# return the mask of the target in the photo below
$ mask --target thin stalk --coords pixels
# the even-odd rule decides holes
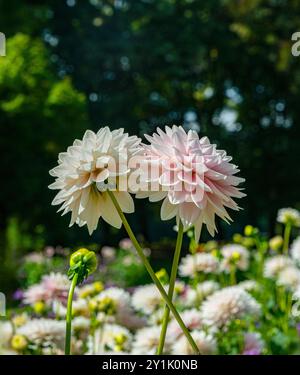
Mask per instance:
[[[259,237],[256,235],[254,238],[255,243],[258,255],[257,264],[258,262],[257,271],[257,279],[261,279],[263,275],[264,256],[264,250],[261,244]]]
[[[69,291],[68,298],[67,306],[66,327],[65,348],[65,355],[70,355],[71,345],[71,338],[72,318],[72,306],[74,291],[77,284],[78,274],[77,272],[73,277]]]
[[[289,244],[289,242],[292,226],[290,223],[287,223],[285,227],[284,233],[284,237],[283,252],[286,254],[288,254]]]
[[[152,280],[155,284],[159,291],[166,304],[167,304],[179,325],[196,354],[200,354],[199,350],[189,331],[185,325],[177,311],[157,277],[136,238],[117,200],[112,192],[108,190],[108,193],[117,211],[128,234],[128,235],[132,242],[145,267],[149,274]]]
[[[236,266],[234,265],[230,265],[230,285],[235,285],[236,283]]]
[[[168,294],[168,296],[172,302],[173,297],[178,267],[181,250],[183,237],[183,225],[180,219],[179,224],[176,245],[173,260],[171,273]],[[170,311],[169,306],[165,305],[164,313],[163,317],[162,326],[159,343],[157,353],[158,355],[162,355],[167,331],[169,319]]]

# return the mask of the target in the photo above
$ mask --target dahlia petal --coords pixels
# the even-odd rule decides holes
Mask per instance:
[[[79,216],[80,218],[86,222],[90,236],[92,233],[96,228],[100,217],[102,212],[101,213],[102,207],[102,197],[100,193],[95,191],[94,189],[90,189],[90,194],[87,195],[87,201],[84,209]]]
[[[207,138],[209,137],[204,136],[206,137],[202,137],[199,141],[200,145],[204,146],[205,145],[209,145],[210,143],[209,139]]]
[[[174,133],[172,139],[173,137],[174,146],[177,151],[181,153],[181,155],[185,154],[186,152],[186,147],[185,140],[183,138],[182,134],[178,133],[180,132],[176,132]]]
[[[175,204],[173,205],[184,203],[186,199],[186,192],[181,190],[179,191],[169,191],[168,195],[170,203]]]
[[[181,171],[177,173],[177,176],[179,180],[184,182],[185,183],[189,185],[197,186],[199,183],[198,181],[200,180],[196,174],[191,170],[192,171]]]
[[[49,189],[53,190],[62,189],[64,186],[64,182],[59,180],[56,180],[56,181],[48,186]]]
[[[221,191],[222,187],[218,188],[217,183],[216,183],[212,181],[207,179],[207,186],[208,184],[211,189],[210,192],[215,194],[223,201],[228,201],[229,199],[229,197],[227,196]]]
[[[163,202],[162,206],[161,207],[161,219],[164,220],[168,220],[172,218],[177,215],[176,214],[179,206],[171,204],[168,197],[166,197]]]
[[[116,228],[120,229],[122,225],[122,221],[111,200],[107,193],[103,193],[102,198],[102,210],[101,215],[102,213],[102,218],[109,224]]]
[[[116,191],[114,194],[123,212],[128,213],[133,213],[134,211],[134,202],[131,196],[128,192],[124,192]]]
[[[152,143],[151,146],[152,149],[159,154],[166,155],[170,157],[172,157],[173,156],[173,152],[172,152],[167,148],[163,145],[160,145],[156,143]]]
[[[78,213],[80,202],[80,200],[76,200],[76,201],[72,210],[71,218],[70,222],[69,227],[72,227],[76,222],[77,216],[78,218]]]
[[[95,176],[94,181],[97,182],[102,182],[106,180],[109,176],[110,174],[108,170],[109,169],[105,169],[103,170]]]
[[[92,149],[95,143],[96,139],[95,133],[90,130],[87,130],[84,135],[83,137],[83,141],[82,141],[85,148],[90,149]]]
[[[179,205],[179,215],[182,222],[184,226],[184,228],[187,228],[194,224],[200,213],[198,208],[192,203],[188,203],[186,202]]]
[[[100,141],[101,142],[99,147],[99,151],[104,152],[102,153],[107,153],[112,139],[112,135],[108,127],[106,127],[103,129],[103,133],[101,134]]]
[[[87,188],[82,190],[81,199],[80,197],[80,202],[78,210],[78,214],[80,215],[85,209],[87,206],[89,200],[89,196],[91,193],[91,187],[89,187]]]
[[[113,159],[112,158],[111,156],[104,155],[106,156],[101,156],[97,158],[96,164],[96,168],[105,168],[106,165],[110,163],[109,162]]]
[[[159,178],[159,183],[163,186],[174,186],[180,183],[181,182],[177,179],[175,177],[174,173],[171,171],[166,171],[166,172],[162,174]]]
[[[135,197],[138,199],[144,199],[149,197],[149,191],[138,191],[137,193],[136,191]]]
[[[205,173],[205,177],[215,180],[225,180],[229,177],[223,174],[210,169],[211,170],[209,170]]]
[[[194,225],[194,234],[196,243],[199,243],[200,238],[203,224],[203,218],[202,214],[200,214]]]
[[[161,192],[156,192],[152,193],[149,197],[149,201],[152,202],[156,202],[161,200],[165,198],[167,194],[167,192],[163,191]],[[148,195],[144,196],[147,197],[147,196]],[[146,194],[148,194],[147,192]]]
[[[201,208],[201,203],[202,203],[205,192],[204,191],[200,186],[197,186],[195,190],[191,195],[192,200],[197,207]]]

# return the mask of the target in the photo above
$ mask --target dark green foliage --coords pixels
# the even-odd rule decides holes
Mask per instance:
[[[144,266],[135,255],[127,251],[119,250],[117,254],[116,258],[106,269],[103,281],[111,280],[111,282],[119,286],[124,287],[131,287],[145,284],[150,282],[151,280],[147,273]]]
[[[9,218],[16,217],[20,226],[27,225],[27,230],[33,234],[37,225],[42,224],[41,229],[47,227],[46,238],[51,234],[48,225],[52,225],[53,232],[60,231],[57,224],[55,228],[55,210],[50,206],[53,195],[46,186],[51,182],[48,170],[56,164],[57,154],[70,144],[74,138],[82,135],[87,126],[85,96],[74,89],[70,78],[66,77],[62,79],[57,78],[50,60],[50,55],[42,41],[24,34],[17,34],[7,40],[8,55],[0,61],[0,119],[1,175],[2,186],[1,193],[1,223],[2,229],[9,224]]]
[[[41,224],[47,227],[48,238],[53,242],[67,244],[86,240],[86,231],[67,230],[68,218],[58,218],[49,204],[54,194],[48,192],[46,187],[50,181],[48,170],[55,162],[57,153],[62,150],[88,127],[96,129],[100,126],[123,127],[132,134],[151,133],[157,125],[182,123],[187,127],[194,126],[231,154],[246,178],[245,186],[248,197],[241,202],[244,212],[233,216],[235,222],[232,227],[220,225],[220,238],[250,222],[268,231],[272,227],[277,208],[290,205],[300,207],[298,188],[300,180],[299,158],[300,116],[299,98],[300,80],[300,59],[291,55],[291,35],[300,29],[300,0],[153,0],[131,1],[127,0],[61,1],[34,2],[14,0],[0,3],[0,24],[7,36],[13,36],[8,42],[8,56],[0,60],[0,114],[2,169],[1,227],[5,228],[8,217],[15,216],[34,225]],[[143,202],[137,204],[136,229],[149,240],[157,240],[170,227],[160,224],[158,210]],[[88,106],[89,120],[87,124],[84,95],[73,89],[69,75],[77,88],[89,98]],[[110,231],[106,228],[102,239],[111,241]],[[48,48],[42,44],[42,38]]]

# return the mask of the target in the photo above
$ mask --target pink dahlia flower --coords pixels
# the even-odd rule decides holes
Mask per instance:
[[[70,283],[69,279],[66,276],[59,273],[53,273],[53,272],[48,275],[44,275],[40,283],[31,286],[28,290],[24,292],[24,296],[23,303],[31,305],[35,303],[40,301],[44,302],[49,306],[54,300],[66,303],[67,300]]]
[[[246,355],[260,355],[262,352],[265,346],[260,333],[256,332],[250,332],[245,334],[244,339],[245,340],[243,354]]]
[[[215,221],[216,214],[227,222],[232,221],[225,208],[240,210],[233,198],[240,198],[246,195],[237,187],[245,179],[235,176],[239,171],[238,167],[231,163],[232,158],[223,150],[217,150],[216,145],[210,143],[207,137],[200,138],[196,132],[191,129],[187,134],[183,128],[175,125],[171,128],[166,126],[164,131],[159,128],[152,136],[145,136],[150,143],[149,145],[143,145],[145,155],[141,170],[141,180],[144,184],[137,194],[138,198],[149,197],[149,201],[158,201],[163,199],[161,210],[161,220],[168,220],[174,217],[182,222],[184,229],[194,226],[196,240],[199,240],[202,225],[206,224],[209,233],[213,236],[216,230]]]

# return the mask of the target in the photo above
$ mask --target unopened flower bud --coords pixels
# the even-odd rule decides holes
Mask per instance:
[[[84,266],[85,265],[88,270],[89,274],[93,273],[97,268],[97,260],[96,255],[93,251],[89,251],[89,250],[85,248],[81,248],[72,254],[70,260],[70,267],[73,267],[77,265],[81,262]]]
[[[156,276],[162,284],[167,284],[169,281],[169,279],[167,271],[163,268],[161,269],[160,270],[156,272]]]
[[[237,233],[233,235],[233,241],[236,243],[241,243],[243,240],[243,236],[241,234]]]
[[[94,252],[84,248],[81,248],[72,254],[70,260],[69,278],[72,279],[77,272],[78,274],[78,284],[79,284],[89,275],[96,271],[97,267],[97,258],[95,253]]]
[[[244,232],[245,236],[249,237],[257,235],[259,232],[259,230],[251,225],[246,225],[244,229]]]
[[[243,238],[242,245],[248,248],[250,248],[254,246],[255,244],[255,239],[250,237],[246,237],[248,238]]]
[[[254,229],[252,225],[246,225],[244,229],[244,232],[245,236],[252,236],[254,232]]]
[[[282,248],[283,244],[283,238],[279,235],[276,236],[270,239],[269,244],[270,248],[275,251],[279,251]]]
[[[22,335],[18,335],[18,334],[13,336],[11,341],[11,345],[14,350],[20,351],[24,350],[27,346],[27,339]]]

